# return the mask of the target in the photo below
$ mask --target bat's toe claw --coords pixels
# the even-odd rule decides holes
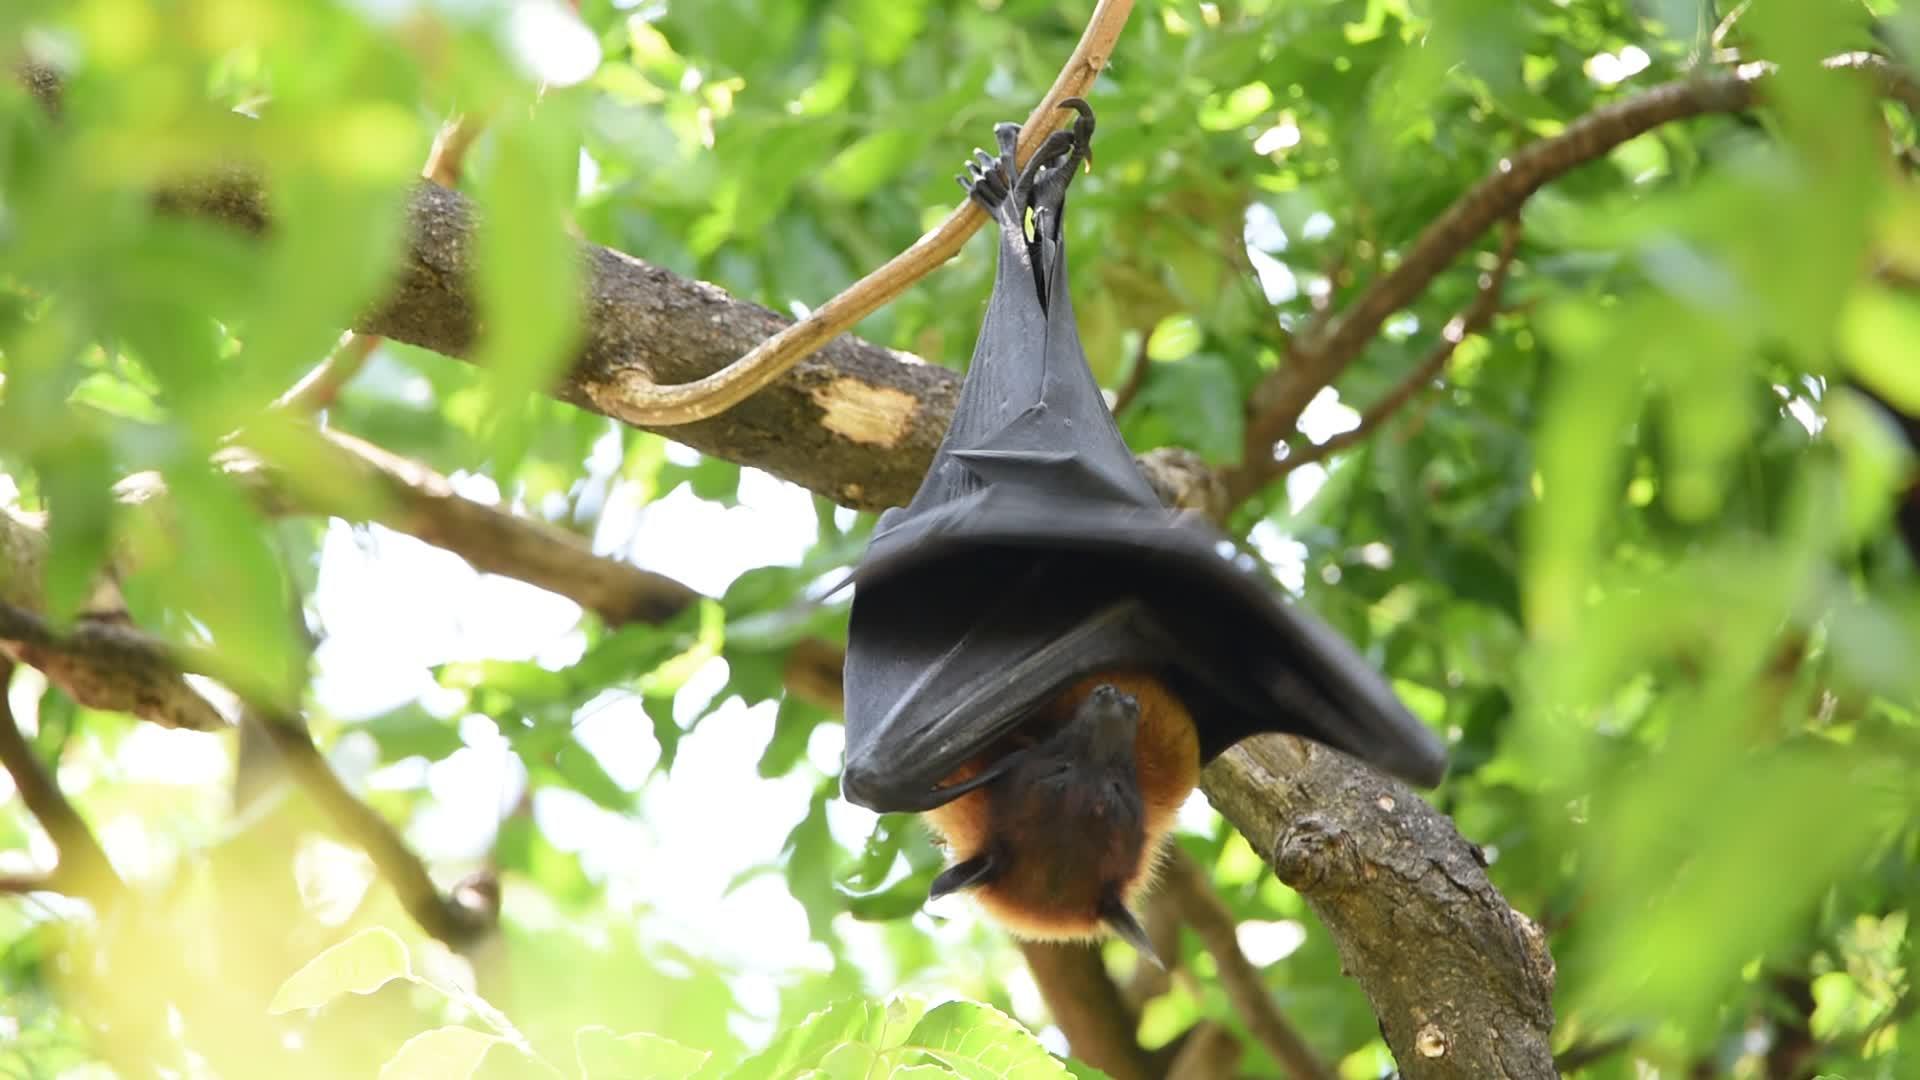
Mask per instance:
[[[964,174],[957,177],[962,187],[989,213],[996,213],[1009,195],[1009,186],[1002,173],[999,161],[982,150],[976,150],[974,158],[964,164]]]

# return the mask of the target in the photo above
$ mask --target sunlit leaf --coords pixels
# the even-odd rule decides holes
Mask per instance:
[[[1030,1033],[1003,1013],[988,1006],[966,1002],[950,1002],[931,1009],[906,1038],[909,1045],[921,1049],[929,1057],[968,1080],[1038,1080],[1071,1075],[1065,1065],[1046,1051]]]
[[[490,1049],[501,1041],[498,1036],[461,1026],[449,1026],[426,1031],[409,1039],[382,1067],[379,1074],[381,1080],[462,1080],[473,1075]]]
[[[358,932],[314,957],[280,985],[268,1007],[270,1012],[281,1013],[320,1007],[342,994],[371,994],[395,979],[413,978],[407,946],[395,933],[382,927],[372,927]]]
[[[646,1033],[618,1035],[605,1028],[590,1026],[575,1035],[576,1055],[583,1080],[687,1080],[702,1069],[711,1053],[682,1045],[660,1036]]]

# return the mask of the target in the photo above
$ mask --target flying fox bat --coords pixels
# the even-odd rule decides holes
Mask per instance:
[[[1151,490],[1120,435],[1083,355],[1068,294],[1063,215],[1067,186],[1088,155],[1094,114],[1077,97],[1061,103],[1080,114],[1071,129],[1053,133],[1023,169],[1016,166],[1017,124],[997,126],[998,157],[977,149],[961,183],[999,226],[998,269],[985,319],[951,425],[912,503],[885,513],[855,574],[845,678],[847,748],[841,788],[849,800],[877,811],[925,811],[955,860],[933,883],[932,896],[969,888],[986,910],[1018,935],[1040,939],[1088,938],[1112,931],[1152,953],[1127,904],[1146,886],[1164,836],[1206,762],[1256,732],[1285,732],[1312,738],[1420,784],[1436,784],[1446,768],[1442,747],[1343,640],[1312,616],[1282,601],[1268,575],[1204,518],[1167,510]]]

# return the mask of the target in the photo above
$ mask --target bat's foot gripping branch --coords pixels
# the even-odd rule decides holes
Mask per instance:
[[[1091,159],[1091,139],[1096,125],[1092,108],[1080,97],[1068,97],[1059,106],[1079,114],[1070,128],[1053,132],[1032,155],[1023,171],[1017,168],[1018,125],[1004,122],[995,126],[997,157],[978,147],[956,181],[1005,228],[1017,228],[1028,241],[1056,231],[1066,189],[1079,167]]]

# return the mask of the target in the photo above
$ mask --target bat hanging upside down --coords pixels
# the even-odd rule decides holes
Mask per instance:
[[[1152,492],[1121,437],[1081,350],[1068,293],[1062,217],[1068,185],[1089,154],[1093,111],[1078,98],[1061,102],[1080,116],[1070,129],[1052,133],[1023,168],[1016,167],[1017,124],[997,126],[998,157],[977,150],[961,182],[999,226],[999,263],[991,300],[949,431],[911,504],[885,513],[855,574],[845,677],[847,750],[841,790],[851,801],[878,811],[924,811],[955,860],[933,883],[933,896],[968,888],[991,915],[1023,938],[1075,940],[1115,932],[1151,955],[1151,946],[1128,906],[1148,884],[1164,837],[1207,761],[1254,733],[1283,732],[1314,739],[1420,784],[1437,783],[1446,766],[1441,744],[1336,633],[1282,599],[1258,564],[1200,516],[1166,510]]]

